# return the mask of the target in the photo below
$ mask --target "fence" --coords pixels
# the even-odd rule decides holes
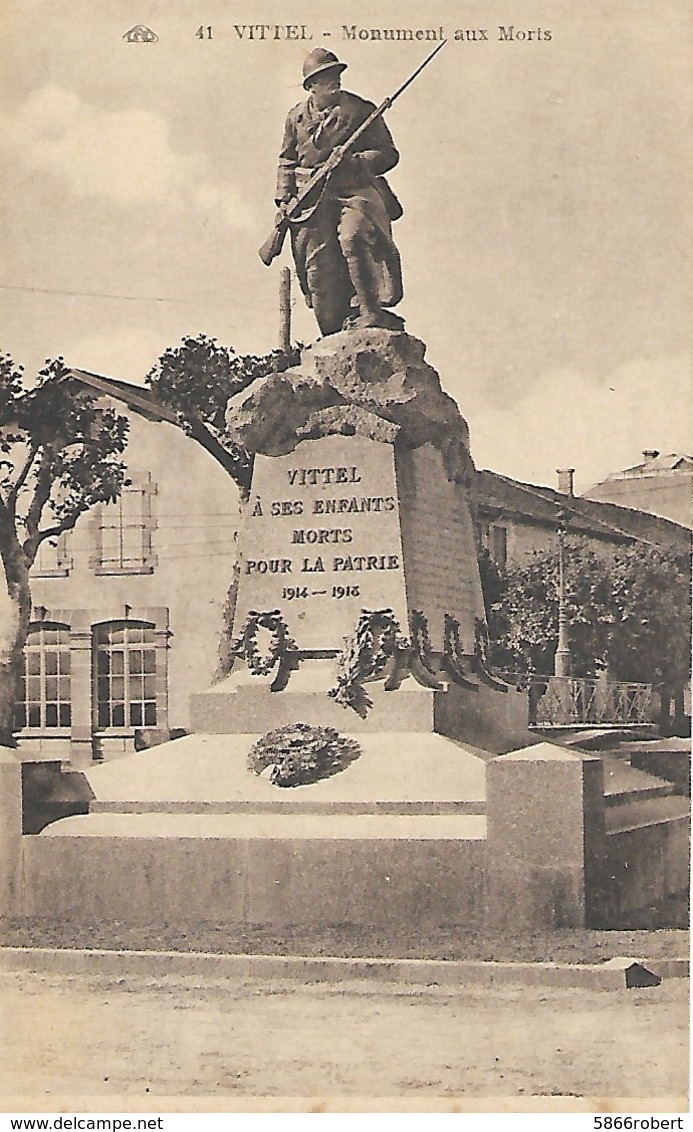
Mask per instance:
[[[503,679],[529,692],[529,711],[530,725],[537,727],[646,725],[652,722],[654,709],[652,685],[632,682],[614,682],[596,679],[518,674],[504,674]]]

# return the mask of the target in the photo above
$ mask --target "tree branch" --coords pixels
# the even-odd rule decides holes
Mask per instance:
[[[24,485],[27,479],[35,459],[39,451],[40,445],[31,445],[29,453],[25,462],[15,482],[9,492],[7,499],[7,506],[12,516],[14,516],[19,492]]]
[[[22,552],[22,548],[17,537],[14,519],[4,502],[0,498],[0,559],[4,567],[6,583],[10,592],[18,585],[22,575],[22,566],[20,558]]]
[[[85,513],[86,508],[81,507],[75,509],[67,516],[58,523],[51,527],[36,533],[35,537],[37,550],[39,545],[50,537],[58,537],[68,531],[73,529],[81,515]]]
[[[37,476],[34,495],[26,516],[26,529],[31,541],[37,534],[42,512],[50,497],[53,480],[50,464],[53,453],[48,448],[44,448]]]

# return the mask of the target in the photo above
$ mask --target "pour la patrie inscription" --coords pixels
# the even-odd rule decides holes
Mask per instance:
[[[360,609],[390,606],[406,627],[406,603],[397,493],[392,448],[361,437],[328,437],[303,443],[295,453],[280,457],[256,457],[251,495],[247,505],[242,538],[241,574],[234,627],[237,632],[251,609],[263,611],[279,608],[301,648],[328,648],[341,646],[343,636],[353,631]]]

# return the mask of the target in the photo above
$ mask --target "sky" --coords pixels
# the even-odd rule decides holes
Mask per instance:
[[[243,352],[261,353],[277,345],[279,265],[266,269],[256,253],[272,227],[276,160],[286,111],[303,97],[300,66],[311,47],[327,46],[348,64],[343,85],[378,102],[395,89],[439,41],[374,41],[369,29],[442,29],[448,44],[386,116],[402,158],[389,178],[405,209],[393,232],[403,260],[405,295],[399,310],[469,423],[475,463],[529,482],[556,485],[556,468],[575,467],[578,492],[618,469],[640,463],[642,450],[691,451],[690,205],[691,7],[687,0],[601,0],[393,3],[220,0],[9,0],[0,18],[5,66],[0,103],[3,262],[0,271],[0,348],[32,372],[47,358],[140,383],[163,349],[202,331]],[[312,40],[249,38],[248,24],[305,25]],[[311,315],[294,285],[293,337],[308,342],[318,335]],[[122,36],[136,23],[156,31],[157,43],[127,43]],[[488,39],[455,38],[455,31],[481,31]],[[199,26],[212,28],[212,39],[195,37]],[[499,28],[513,26],[513,39],[499,39]]]

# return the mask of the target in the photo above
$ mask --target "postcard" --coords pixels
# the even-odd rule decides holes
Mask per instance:
[[[691,434],[690,207],[691,8],[683,0],[367,3],[363,0],[174,0],[7,0],[2,12],[2,359],[0,367],[0,681],[2,754],[0,1107],[9,1112],[632,1112],[685,1112],[688,1092],[687,905],[689,835]]]

